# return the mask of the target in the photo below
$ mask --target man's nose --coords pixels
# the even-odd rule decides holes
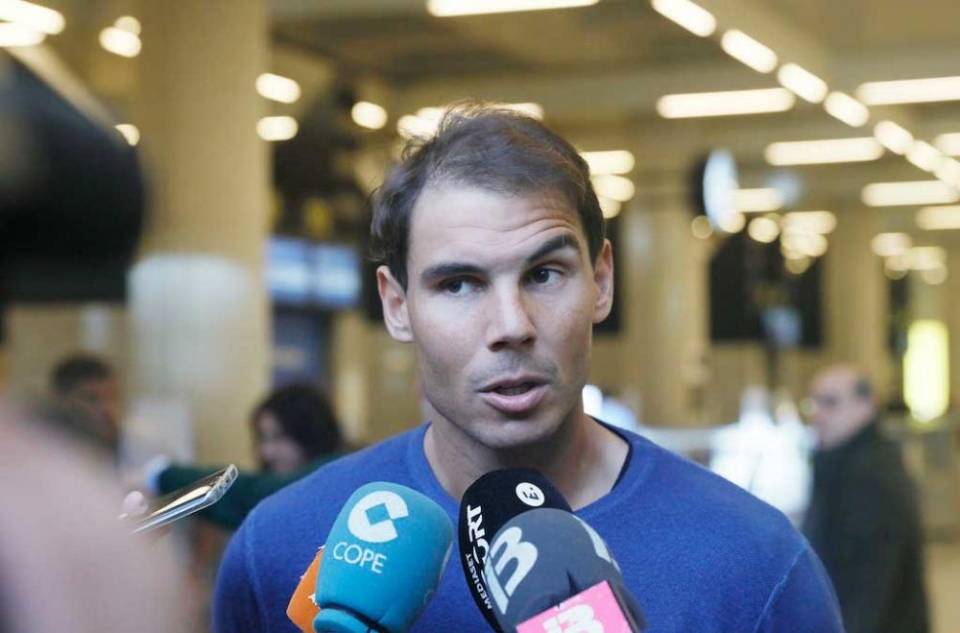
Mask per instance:
[[[531,318],[525,298],[520,288],[511,287],[501,289],[491,294],[491,301],[487,343],[489,348],[494,351],[505,348],[529,345],[535,338],[535,327]]]

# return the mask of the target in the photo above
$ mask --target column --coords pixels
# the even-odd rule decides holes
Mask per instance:
[[[887,346],[889,315],[887,282],[882,271],[882,261],[871,251],[871,239],[880,231],[875,211],[854,207],[837,210],[837,229],[828,237],[830,245],[824,261],[823,294],[826,358],[832,362],[850,362],[861,366],[872,379],[881,399],[890,393],[891,359]]]
[[[707,350],[706,252],[690,232],[690,212],[680,203],[660,208],[644,208],[638,205],[625,209],[621,220],[623,224],[621,287],[624,303],[621,365],[626,401],[637,409],[642,424],[678,426],[699,424],[703,421],[703,363]]]
[[[254,88],[257,75],[265,70],[269,29],[263,0],[212,0],[205,2],[143,3],[143,48],[136,118],[142,133],[141,145],[153,195],[152,211],[140,259],[130,277],[130,311],[132,335],[133,396],[172,405],[172,409],[186,411],[192,423],[200,461],[250,463],[250,433],[247,419],[252,405],[266,393],[269,373],[268,308],[262,262],[268,230],[268,148],[256,135],[256,123],[266,108]]]

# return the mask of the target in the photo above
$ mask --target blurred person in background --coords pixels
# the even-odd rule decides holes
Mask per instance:
[[[119,443],[121,408],[118,382],[113,368],[103,359],[90,354],[76,354],[63,359],[53,369],[50,376],[50,389],[55,399],[55,406],[60,405],[61,410],[56,420],[70,427],[72,431],[88,438],[115,454]]]
[[[804,530],[833,580],[848,633],[925,633],[929,627],[923,568],[922,531],[913,489],[896,444],[882,435],[878,425],[878,409],[872,386],[863,372],[849,365],[836,365],[821,370],[811,383],[812,421],[819,437],[819,446],[814,458],[814,485],[811,503],[804,524]]]
[[[339,423],[327,396],[319,389],[309,384],[293,384],[276,389],[254,408],[250,418],[260,469],[258,473],[242,472],[231,488],[219,502],[201,512],[199,516],[223,528],[235,530],[257,503],[274,492],[310,473],[321,465],[343,454],[345,447]],[[166,494],[218,470],[222,466],[210,467],[174,464],[160,457],[147,466],[146,489],[155,494]]]
[[[121,631],[144,633],[172,633],[199,630],[188,618],[188,602],[170,543],[154,542],[132,535],[118,519],[120,492],[108,462],[97,458],[103,454],[92,450],[78,450],[74,438],[7,408],[0,398],[0,497],[4,501],[0,518],[0,631],[15,633],[97,633]]]

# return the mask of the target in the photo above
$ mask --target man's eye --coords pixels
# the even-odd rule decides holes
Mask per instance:
[[[471,284],[469,280],[463,279],[454,279],[443,282],[440,286],[440,289],[443,293],[456,296],[466,294],[471,288]]]
[[[559,277],[560,273],[556,270],[548,268],[539,268],[531,272],[530,278],[533,283],[540,285],[547,284],[556,281]]]

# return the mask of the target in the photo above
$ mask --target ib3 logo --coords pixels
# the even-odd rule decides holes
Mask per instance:
[[[356,538],[370,544],[382,544],[390,542],[397,538],[398,534],[394,521],[410,516],[409,511],[404,499],[393,492],[383,490],[370,493],[359,500],[350,511],[347,523],[348,530]],[[332,551],[333,557],[346,563],[368,569],[374,573],[380,574],[387,559],[386,554],[358,544],[339,541]]]

